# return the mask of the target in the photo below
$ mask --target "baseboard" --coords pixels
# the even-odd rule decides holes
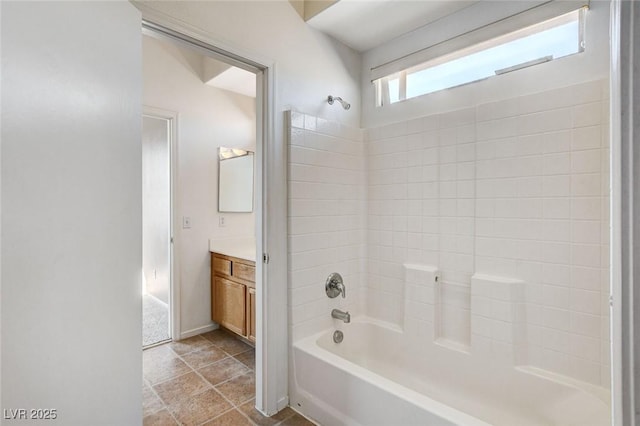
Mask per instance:
[[[175,340],[180,340],[195,336],[203,333],[215,330],[219,328],[219,324],[212,324],[208,325],[181,332],[179,339]]]
[[[283,396],[277,403],[277,409],[278,413],[280,411],[289,405],[289,401],[288,396]]]
[[[159,303],[167,307],[168,309],[168,303],[165,302],[161,300],[157,297],[150,293],[145,293],[144,295],[148,296],[154,299]]]
[[[276,412],[269,414],[266,412],[256,407],[253,407],[259,412],[266,417],[271,417],[285,408],[289,406],[289,400],[287,396],[283,397],[277,401],[276,408]]]

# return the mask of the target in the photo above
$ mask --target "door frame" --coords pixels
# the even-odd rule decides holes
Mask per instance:
[[[611,355],[613,425],[636,425],[640,420],[640,353],[638,345],[640,338],[640,293],[636,287],[640,280],[640,270],[638,250],[640,243],[640,222],[638,218],[640,210],[640,157],[638,148],[640,140],[640,128],[637,117],[640,95],[640,85],[634,83],[638,81],[640,61],[637,24],[640,19],[640,8],[638,2],[622,0],[612,0],[611,5],[610,25],[611,47],[610,79],[611,145],[611,249],[610,253],[611,271]]]
[[[175,340],[179,339],[181,334],[180,321],[180,276],[180,257],[174,254],[179,253],[180,243],[180,236],[178,230],[181,229],[179,220],[181,211],[179,203],[179,197],[176,197],[177,185],[179,173],[178,151],[178,137],[179,115],[177,112],[167,110],[150,106],[143,105],[143,116],[165,119],[169,122],[169,171],[170,175],[169,186],[169,201],[170,205],[169,210],[170,217],[169,224],[169,266],[170,270],[169,279],[169,331],[171,340]]]
[[[256,227],[256,349],[256,409],[268,416],[273,415],[288,405],[287,375],[288,341],[287,316],[282,314],[287,308],[286,286],[287,266],[286,235],[282,236],[282,230],[286,233],[287,226],[286,207],[286,169],[286,149],[276,143],[275,100],[275,65],[273,61],[253,52],[249,52],[215,39],[201,30],[156,11],[142,4],[135,3],[142,13],[142,30],[169,40],[198,49],[207,55],[256,74],[256,195],[259,201],[255,207]],[[269,195],[272,202],[266,202]],[[178,227],[176,237],[181,232]]]

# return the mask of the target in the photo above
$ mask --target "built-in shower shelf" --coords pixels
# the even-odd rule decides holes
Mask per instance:
[[[465,344],[458,341],[453,340],[440,337],[434,340],[435,344],[445,348],[466,354],[470,354],[470,346]]]
[[[447,281],[445,274],[436,283],[434,289],[434,298],[435,302],[434,311],[434,342],[450,349],[456,350],[467,353],[470,352],[470,287],[459,283]]]

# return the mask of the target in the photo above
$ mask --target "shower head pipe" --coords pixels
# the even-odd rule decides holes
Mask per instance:
[[[345,110],[349,110],[351,105],[340,97],[335,97],[331,95],[329,95],[327,99],[327,101],[329,105],[333,105],[334,104],[334,100],[335,101],[341,102],[340,103]]]

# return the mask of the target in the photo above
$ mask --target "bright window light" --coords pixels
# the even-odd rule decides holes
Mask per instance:
[[[575,11],[493,39],[429,61],[375,81],[376,90],[380,92],[376,97],[378,105],[391,104],[407,99],[462,85],[578,53],[584,51],[583,30],[583,8]]]
[[[394,103],[399,101],[400,100],[399,95],[399,84],[400,78],[392,78],[394,79],[389,79],[388,84],[390,103]]]

